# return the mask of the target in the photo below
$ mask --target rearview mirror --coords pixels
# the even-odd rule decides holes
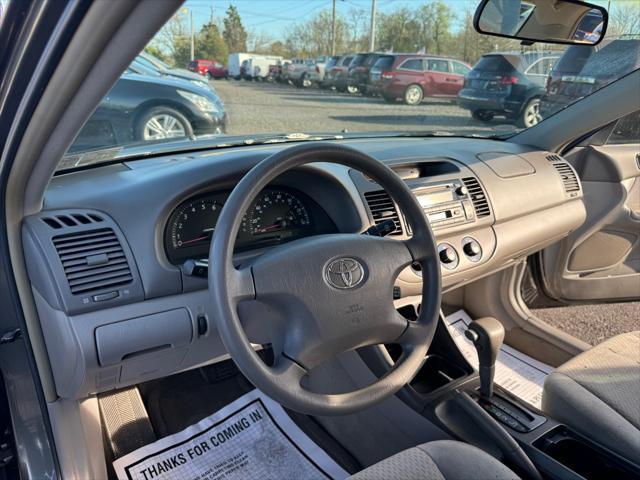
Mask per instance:
[[[606,8],[576,0],[483,0],[476,11],[474,19],[474,26],[477,31],[485,34],[523,40],[529,42],[594,45],[598,44],[605,35],[608,19]]]

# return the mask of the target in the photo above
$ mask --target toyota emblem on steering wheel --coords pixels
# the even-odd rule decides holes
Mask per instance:
[[[325,281],[331,286],[338,289],[350,289],[355,287],[361,283],[364,278],[364,268],[360,262],[352,258],[343,257],[332,261],[325,268]]]

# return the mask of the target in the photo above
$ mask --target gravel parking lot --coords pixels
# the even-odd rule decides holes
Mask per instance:
[[[640,330],[640,303],[636,302],[626,303],[589,305],[536,309],[532,311],[538,318],[590,344],[595,345],[617,334]]]
[[[345,130],[349,132],[370,131],[433,131],[469,134],[475,133],[483,135],[514,132],[515,127],[500,119],[495,119],[489,124],[484,124],[471,118],[469,112],[458,107],[449,100],[428,100],[418,107],[407,106],[399,101],[395,104],[387,104],[380,98],[345,94],[317,88],[301,89],[286,84],[225,80],[212,82],[214,87],[224,102],[230,118],[228,134],[315,132],[337,133]]]

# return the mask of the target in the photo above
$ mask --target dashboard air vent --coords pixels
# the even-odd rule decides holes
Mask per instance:
[[[482,187],[475,177],[466,177],[461,179],[467,188],[474,207],[477,218],[482,218],[490,215],[491,213],[487,198]]]
[[[41,220],[54,229],[60,229],[66,227],[73,227],[77,226],[103,222],[103,218],[93,213],[85,214],[72,213],[74,214],[50,216],[41,218],[43,219]]]
[[[394,203],[386,191],[382,190],[377,191],[367,192],[364,195],[375,223],[377,225],[387,220],[392,219],[396,226],[396,230],[389,235],[392,236],[402,235],[403,231],[398,212]]]
[[[98,229],[55,236],[52,240],[61,261],[72,294],[79,294],[123,285],[131,282],[133,278],[127,259],[117,236],[111,228]]]
[[[580,186],[579,182],[575,173],[569,164],[564,162],[560,163],[554,163],[553,165],[560,175],[566,192],[568,193],[575,192],[580,190]]]
[[[564,160],[560,157],[561,156],[554,154],[550,154],[552,155],[547,155],[546,158],[549,162],[560,162]]]

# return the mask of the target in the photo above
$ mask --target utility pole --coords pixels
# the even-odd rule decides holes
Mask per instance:
[[[194,31],[193,16],[193,12],[190,8],[189,12],[190,14],[190,21],[191,41],[191,49],[190,51],[191,61],[195,60],[195,44]]]
[[[333,0],[332,15],[332,23],[331,44],[331,55],[333,56],[335,55],[336,33],[336,0]]]
[[[369,52],[373,52],[375,48],[375,27],[376,19],[375,21],[376,15],[376,0],[372,0],[371,13],[370,31],[369,42]]]

